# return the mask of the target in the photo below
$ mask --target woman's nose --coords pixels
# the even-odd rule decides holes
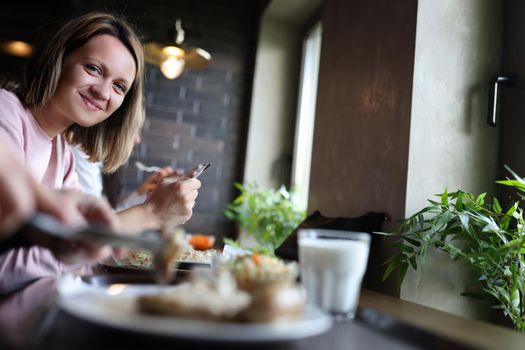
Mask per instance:
[[[91,90],[95,98],[105,101],[109,100],[110,96],[110,89],[109,84],[105,83],[100,83],[102,84],[95,84],[91,86]]]

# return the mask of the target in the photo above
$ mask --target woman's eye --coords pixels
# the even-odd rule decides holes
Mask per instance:
[[[96,65],[88,64],[85,66],[87,71],[100,75],[103,73],[101,71]]]
[[[126,86],[121,83],[115,83],[114,85],[117,90],[122,93],[125,93],[126,91]]]

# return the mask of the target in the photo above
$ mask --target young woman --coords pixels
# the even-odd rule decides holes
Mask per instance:
[[[142,99],[144,61],[141,43],[132,29],[124,20],[105,13],[91,13],[72,20],[64,25],[51,39],[47,47],[33,62],[29,67],[23,81],[18,83],[11,81],[4,84],[5,89],[0,90],[0,137],[8,144],[10,153],[24,162],[30,173],[43,185],[59,189],[81,190],[75,170],[74,158],[70,144],[79,144],[92,161],[102,161],[107,172],[114,171],[128,159],[144,119]],[[141,231],[148,228],[159,229],[184,223],[191,217],[200,182],[192,178],[182,178],[178,181],[158,184],[145,203],[118,213],[120,229],[128,231]],[[14,249],[0,257],[0,292],[10,291],[36,278],[49,275],[55,276],[79,266],[66,266],[54,259],[50,252],[40,247]],[[22,261],[25,268],[19,267]]]

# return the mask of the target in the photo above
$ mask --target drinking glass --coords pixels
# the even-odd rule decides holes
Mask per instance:
[[[314,304],[324,310],[331,313],[336,321],[352,320],[355,316],[361,284],[367,265],[370,243],[370,234],[363,232],[330,230],[326,229],[301,229],[298,234],[299,258],[301,273],[301,280],[306,290],[308,302]]]

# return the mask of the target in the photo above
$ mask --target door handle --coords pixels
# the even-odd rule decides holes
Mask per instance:
[[[499,86],[511,87],[515,86],[518,80],[518,76],[515,74],[508,74],[504,75],[496,75],[491,79],[489,89],[488,121],[488,124],[493,127],[495,127],[497,123],[498,109]]]

